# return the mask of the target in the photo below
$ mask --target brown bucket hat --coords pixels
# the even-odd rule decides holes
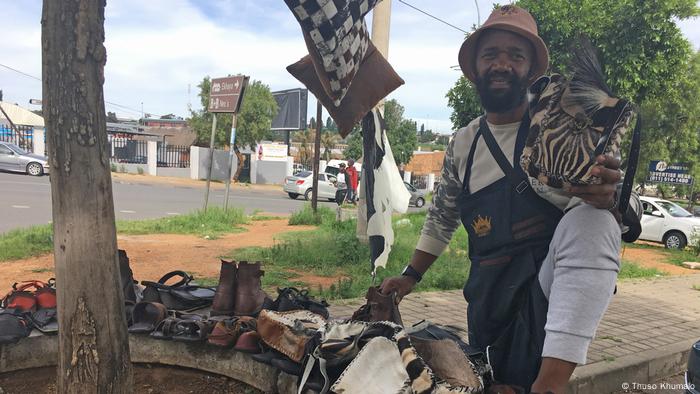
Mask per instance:
[[[477,76],[475,64],[475,54],[479,38],[486,30],[493,29],[505,30],[519,35],[530,41],[533,45],[535,52],[535,58],[533,66],[533,72],[530,80],[533,81],[537,78],[545,73],[549,64],[549,57],[548,50],[544,42],[538,35],[538,31],[536,23],[531,14],[524,9],[513,5],[506,5],[494,10],[484,24],[478,29],[468,36],[462,45],[458,57],[460,66],[465,76],[474,83],[476,83]]]

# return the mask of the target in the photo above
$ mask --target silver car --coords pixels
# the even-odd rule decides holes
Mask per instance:
[[[286,177],[284,181],[283,188],[290,198],[295,199],[301,195],[307,200],[311,200],[312,196],[313,174],[311,171],[301,171],[295,175]],[[334,175],[326,173],[321,173],[318,180],[319,198],[324,198],[334,202],[337,189],[337,179]]]
[[[418,208],[424,207],[425,203],[425,192],[417,189],[409,183],[405,182],[404,183],[411,196],[409,201],[409,205],[414,205]]]
[[[6,142],[0,142],[0,170],[4,170],[22,172],[35,176],[39,176],[49,173],[48,157],[27,152],[25,150],[14,144]]]

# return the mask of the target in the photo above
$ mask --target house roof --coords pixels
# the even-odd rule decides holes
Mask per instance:
[[[404,171],[407,171],[417,175],[438,174],[441,172],[445,155],[445,151],[436,151],[434,152],[415,152],[409,163],[404,167]]]
[[[9,119],[13,124],[20,125],[38,127],[44,127],[44,118],[28,110],[17,105],[6,102],[0,102],[0,105],[9,118]],[[0,121],[5,120],[5,116],[0,110]]]

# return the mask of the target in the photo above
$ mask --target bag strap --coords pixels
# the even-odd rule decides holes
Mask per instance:
[[[632,136],[627,168],[626,170],[618,206],[621,213],[625,215],[628,209],[631,195],[633,187],[634,179],[637,169],[640,152],[641,138],[641,127],[642,121],[641,114],[637,114],[637,118],[635,127]]]
[[[176,283],[172,285],[166,285],[172,287],[180,287],[186,285],[194,279],[192,276],[185,272],[180,270],[176,270],[168,273],[159,279],[158,283],[164,285],[165,285],[168,280],[175,277],[181,277],[182,279]]]

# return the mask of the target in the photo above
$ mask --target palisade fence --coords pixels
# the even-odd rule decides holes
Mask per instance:
[[[160,167],[186,168],[190,168],[190,146],[185,146],[169,145],[159,142],[158,145],[158,151],[157,166]]]
[[[28,126],[17,126],[14,130],[8,126],[0,125],[0,141],[12,143],[29,152],[33,152],[33,128]]]
[[[118,163],[147,164],[147,158],[148,152],[147,145],[147,141],[137,140],[132,140],[125,138],[115,137],[111,137],[108,143],[110,155],[110,161]]]

